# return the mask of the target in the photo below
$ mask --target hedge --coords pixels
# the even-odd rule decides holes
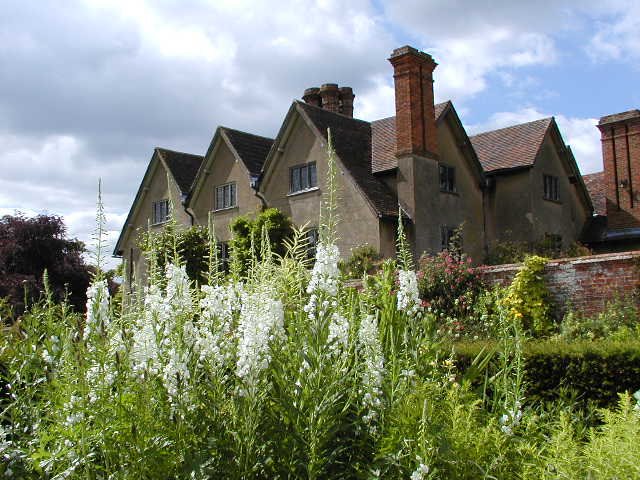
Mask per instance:
[[[592,401],[603,408],[617,404],[619,393],[628,392],[632,393],[640,389],[640,340],[622,341],[578,341],[569,343],[564,341],[547,340],[526,342],[524,346],[527,390],[527,398],[531,401],[549,401],[556,400],[570,392],[576,395],[577,400],[583,402]],[[489,341],[483,342],[463,342],[455,344],[456,363],[463,372],[484,346],[488,352],[496,344]],[[496,368],[494,360],[489,366],[489,375],[495,374]],[[485,378],[477,378],[473,381],[476,386],[481,386]]]

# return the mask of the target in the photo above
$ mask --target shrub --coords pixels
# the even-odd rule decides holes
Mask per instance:
[[[640,326],[640,314],[639,309],[632,298],[608,302],[604,310],[595,316],[588,317],[570,310],[565,315],[559,327],[559,337],[566,340],[577,339],[594,339],[636,337]]]
[[[520,270],[515,276],[511,284],[506,290],[505,295],[501,300],[501,304],[509,314],[520,320],[525,331],[537,337],[551,333],[553,326],[550,312],[549,299],[550,295],[544,280],[543,273],[547,260],[537,256],[531,256],[526,258]]]
[[[636,391],[640,385],[640,342],[635,339],[631,341],[584,341],[570,342],[551,340],[530,341],[524,344],[524,358],[526,366],[525,381],[527,386],[526,397],[536,402],[557,401],[565,390],[574,391],[581,403],[594,402],[601,406],[615,406],[619,393]],[[478,342],[462,342],[455,345],[457,364],[464,371],[480,351],[493,349],[495,344],[492,340]],[[497,371],[495,365],[488,370],[489,377]]]
[[[446,250],[434,256],[425,255],[420,258],[418,275],[420,295],[436,314],[459,320],[469,315],[482,287],[482,282],[479,272],[472,265],[472,260],[464,255],[454,255]]]
[[[290,218],[276,208],[268,208],[259,213],[254,219],[244,216],[237,217],[231,222],[230,227],[232,234],[232,239],[229,243],[232,261],[241,272],[246,272],[252,255],[251,246],[255,249],[253,253],[258,261],[261,256],[260,245],[263,232],[268,235],[271,251],[278,256],[282,257],[286,251],[286,242],[293,236],[293,225]]]
[[[371,275],[379,268],[381,257],[379,253],[371,246],[367,245],[363,245],[352,250],[350,258],[348,260],[339,262],[339,267],[342,274],[349,279],[357,279],[361,278],[366,274]]]

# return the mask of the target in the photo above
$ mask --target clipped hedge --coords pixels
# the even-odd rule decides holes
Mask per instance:
[[[577,400],[584,402],[593,401],[599,406],[606,407],[614,406],[617,402],[619,393],[628,392],[632,393],[640,389],[640,341],[579,341],[570,343],[562,341],[547,340],[527,342],[524,347],[524,354],[526,370],[527,398],[533,401],[545,401],[556,400],[571,390],[576,396]],[[495,344],[489,341],[484,342],[462,342],[455,345],[458,367],[464,372],[484,346],[488,352]],[[495,372],[496,367],[492,362],[488,367],[490,376]],[[480,386],[484,379],[476,378],[473,382]]]

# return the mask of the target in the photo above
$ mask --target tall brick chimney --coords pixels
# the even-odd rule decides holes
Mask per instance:
[[[405,46],[394,50],[389,60],[394,69],[396,113],[396,156],[414,154],[431,157],[436,156],[438,151],[435,118],[433,86],[433,71],[437,65],[431,56],[410,46]]]
[[[605,116],[601,118],[598,125],[601,135],[604,169],[607,218],[608,228],[613,229],[635,228],[640,227],[640,110],[632,110],[626,112]]]
[[[439,196],[440,192],[437,136],[435,116],[432,73],[437,65],[431,56],[407,45],[393,51],[389,60],[394,69],[396,112],[396,156],[397,160],[396,183],[398,202],[410,220],[406,229],[416,260],[423,252],[434,253],[439,251],[441,243],[438,212],[441,208]]]
[[[304,94],[302,98],[305,103],[319,107],[332,112],[341,114],[353,118],[353,105],[355,96],[351,87],[340,87],[336,84],[328,83],[330,84],[323,84],[320,88],[314,87],[305,89]]]

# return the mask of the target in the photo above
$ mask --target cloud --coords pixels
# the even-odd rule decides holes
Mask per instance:
[[[601,10],[600,20],[597,24],[597,30],[590,41],[588,52],[594,61],[599,62],[608,60],[635,61],[640,57],[640,13],[635,2],[619,1],[614,0],[607,3],[608,8]]]
[[[595,118],[582,118],[568,117],[559,113],[555,118],[566,145],[570,145],[582,175],[603,170],[599,130],[595,127],[599,120]],[[485,123],[466,126],[468,133],[473,134],[493,130],[553,116],[543,112],[534,107],[525,107],[516,111],[504,112],[497,112],[491,115]]]

